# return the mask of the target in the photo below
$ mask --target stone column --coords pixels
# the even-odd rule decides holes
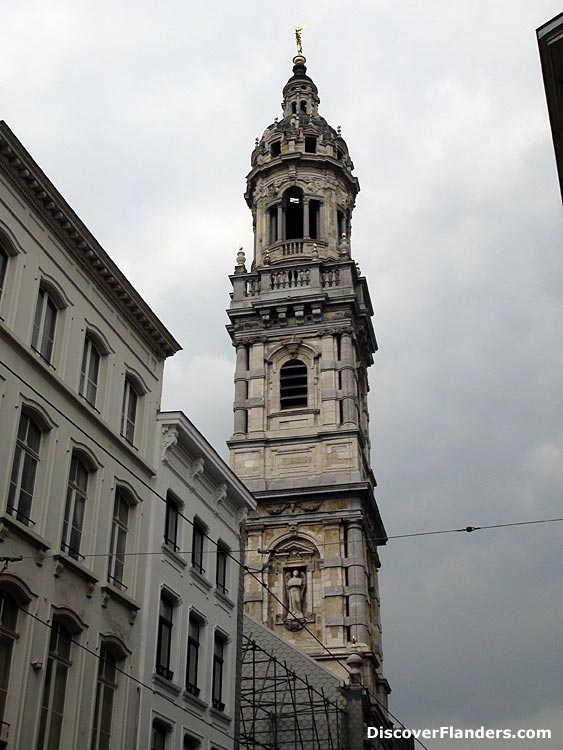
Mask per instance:
[[[303,235],[304,239],[310,239],[310,230],[309,221],[310,217],[309,212],[309,198],[307,197],[303,199]]]
[[[247,357],[246,346],[238,343],[236,351],[236,365],[234,381],[235,385],[234,412],[234,434],[245,434],[247,431],[247,411],[246,404],[248,384],[247,377]]]
[[[343,333],[341,339],[341,357],[343,416],[343,423],[349,423],[356,424],[357,420],[357,411],[356,407],[357,393],[353,346],[353,342],[351,334],[347,333]]]
[[[268,246],[272,244],[271,229],[272,229],[271,224],[272,226],[271,216],[269,208],[265,208],[265,218],[266,222],[265,235],[266,240],[265,242],[265,246]]]
[[[285,239],[285,230],[284,213],[281,201],[277,206],[277,235],[276,240]]]
[[[362,525],[360,519],[347,522],[348,559],[350,563],[348,567],[348,599],[350,634],[357,637],[358,644],[369,644],[369,637],[367,625],[368,617],[365,560],[364,556],[363,533]]]

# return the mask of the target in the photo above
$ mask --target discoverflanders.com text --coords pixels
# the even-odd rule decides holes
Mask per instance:
[[[452,726],[444,726],[439,728],[429,729],[414,729],[398,728],[368,727],[367,739],[381,738],[386,739],[406,739],[410,738],[419,739],[551,739],[551,729],[488,729],[482,726],[476,729],[456,728]]]

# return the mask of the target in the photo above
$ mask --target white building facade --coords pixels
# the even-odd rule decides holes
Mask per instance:
[[[137,682],[143,649],[140,611],[144,598],[146,557],[136,554],[148,549],[148,526],[143,520],[154,479],[157,435],[155,421],[160,402],[164,360],[179,349],[178,344],[133,288],[5,124],[0,122],[0,559],[0,747],[40,750],[83,747],[92,750],[119,750],[137,746],[141,690]]]
[[[147,557],[143,628],[143,683],[153,689],[142,692],[139,750],[230,750],[238,746],[238,721],[239,709],[236,687],[238,681],[242,609],[242,549],[241,524],[255,505],[252,495],[181,411],[158,415],[161,450],[157,479],[157,493],[151,498],[148,525],[150,529],[149,549],[159,553]]]

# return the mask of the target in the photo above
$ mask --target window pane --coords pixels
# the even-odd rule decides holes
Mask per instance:
[[[12,468],[8,501],[8,513],[16,512],[16,517],[23,523],[28,524],[30,520],[31,509],[37,466],[39,459],[38,454],[40,446],[41,431],[28,415],[22,414],[20,420],[17,440]]]
[[[5,250],[0,246],[0,297],[2,292],[4,285],[6,271],[8,259],[8,256]]]

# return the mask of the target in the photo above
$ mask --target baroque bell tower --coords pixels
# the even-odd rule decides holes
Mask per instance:
[[[234,431],[229,443],[232,468],[254,494],[259,506],[248,522],[247,564],[259,573],[272,595],[251,576],[245,578],[245,612],[344,678],[348,676],[344,664],[349,656],[363,656],[363,681],[380,706],[386,704],[389,687],[381,672],[382,657],[378,583],[378,545],[386,543],[386,535],[374,495],[375,481],[370,462],[367,372],[377,346],[371,319],[372,309],[367,283],[351,253],[351,217],[359,187],[345,140],[318,112],[320,101],[316,84],[308,75],[298,30],[298,53],[293,60],[293,73],[283,89],[282,116],[267,127],[252,153],[245,197],[254,218],[254,257],[248,269],[244,252],[239,251],[232,281],[229,330],[236,353]],[[328,648],[321,647],[311,632]]]

